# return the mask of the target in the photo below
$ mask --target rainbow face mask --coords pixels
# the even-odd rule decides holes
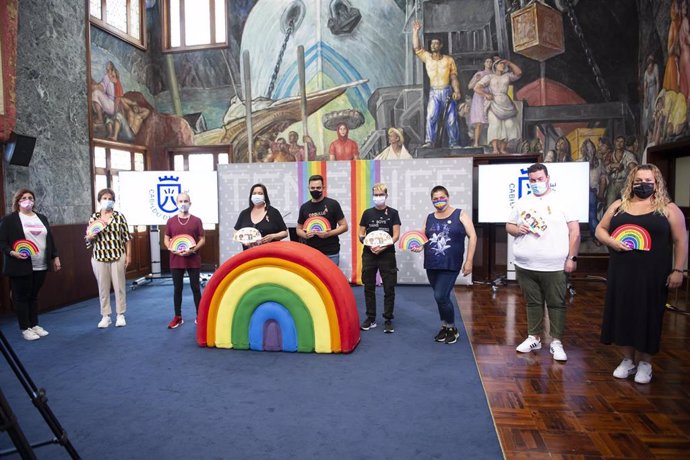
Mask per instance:
[[[439,210],[442,210],[446,208],[448,204],[448,199],[438,199],[436,200],[432,200],[432,202],[435,208]]]

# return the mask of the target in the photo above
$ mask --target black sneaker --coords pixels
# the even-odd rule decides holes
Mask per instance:
[[[434,338],[435,341],[438,342],[445,342],[446,337],[448,330],[448,328],[444,326],[443,326],[439,332]]]
[[[363,322],[360,327],[360,329],[366,331],[377,327],[375,320],[370,318],[366,318]]]
[[[447,344],[451,344],[456,343],[459,337],[459,333],[457,329],[458,328],[450,327],[452,328],[448,328],[447,333],[445,339],[445,343]]]
[[[391,320],[385,320],[384,325],[384,332],[387,333],[392,333],[395,331]]]

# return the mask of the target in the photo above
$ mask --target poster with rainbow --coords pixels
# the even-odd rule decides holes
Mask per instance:
[[[315,352],[320,353],[351,353],[360,341],[359,317],[354,296],[346,278],[324,254],[310,247],[296,242],[282,241],[254,247],[230,258],[212,276],[204,290],[197,319],[197,344],[203,347],[246,349],[262,351]]]

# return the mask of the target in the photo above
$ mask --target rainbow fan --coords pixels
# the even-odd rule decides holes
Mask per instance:
[[[87,230],[86,231],[87,235],[94,235],[100,233],[107,225],[107,223],[100,219],[96,219],[87,226]]]
[[[39,250],[35,243],[26,239],[16,240],[12,247],[14,251],[25,255],[29,257],[33,256],[39,253]]]
[[[399,241],[399,248],[405,250],[410,250],[421,247],[428,242],[428,239],[423,232],[417,230],[413,230],[404,233],[401,237]]]
[[[313,216],[306,219],[303,225],[303,230],[306,232],[323,232],[331,230],[331,226],[328,220],[320,216]]]
[[[640,226],[632,224],[625,224],[616,228],[611,235],[614,239],[623,243],[633,250],[650,251],[652,246],[651,238],[649,232],[644,228]]]
[[[174,236],[171,240],[170,245],[172,250],[176,252],[180,252],[188,250],[192,248],[196,245],[196,242],[192,236],[187,234],[182,234]]]

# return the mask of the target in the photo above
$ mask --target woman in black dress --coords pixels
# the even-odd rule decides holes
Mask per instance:
[[[244,249],[260,244],[264,244],[273,241],[278,241],[287,237],[288,233],[287,227],[279,211],[270,205],[270,201],[266,187],[262,184],[255,184],[250,189],[249,206],[240,213],[235,226],[235,230],[247,227],[253,227],[260,231],[262,238],[260,242],[248,245],[244,245]]]
[[[640,165],[631,170],[619,199],[611,204],[596,229],[596,238],[610,247],[610,255],[606,298],[601,336],[602,343],[622,346],[624,359],[613,373],[614,377],[625,379],[634,374],[636,383],[650,383],[652,376],[651,357],[659,351],[664,311],[668,289],[679,287],[683,280],[683,272],[688,250],[688,242],[683,212],[670,200],[662,175],[655,165]],[[613,237],[617,232],[628,235],[628,240]]]

